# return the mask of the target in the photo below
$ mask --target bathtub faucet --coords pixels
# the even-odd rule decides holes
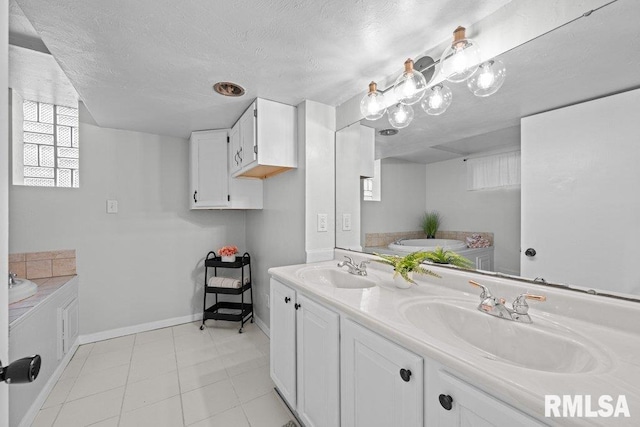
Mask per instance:
[[[15,279],[17,276],[17,274],[15,273],[9,272],[8,280],[8,284],[9,288],[12,288],[15,284]]]
[[[336,265],[341,268],[346,266],[348,269],[348,273],[361,276],[367,276],[366,264],[370,264],[370,261],[362,261],[359,265],[355,264],[352,258],[345,256],[345,260]]]

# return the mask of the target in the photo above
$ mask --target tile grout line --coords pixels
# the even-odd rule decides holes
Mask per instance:
[[[118,415],[118,426],[120,426],[122,422],[122,418],[124,403],[128,386],[128,380],[131,372],[131,368],[133,356],[135,345],[137,338],[137,334],[134,334],[134,339],[129,360],[129,362],[126,379],[125,378],[125,383],[123,395],[120,407],[120,411]]]
[[[84,367],[87,360],[93,350],[93,345],[89,351],[89,354],[85,357],[79,370],[78,376],[73,379],[73,383],[69,391],[61,405],[51,425],[52,427],[54,426],[64,407],[67,404],[69,395],[75,384],[80,375],[80,373]],[[54,389],[60,381],[59,377],[54,386],[49,393],[43,404],[44,405],[50,396]],[[74,359],[80,346],[79,345],[69,363]],[[65,366],[65,370],[67,369],[69,364],[68,363],[66,368]],[[64,370],[60,376],[64,375]],[[42,406],[41,408],[38,412],[42,411]]]
[[[186,421],[184,408],[183,401],[182,386],[181,388],[180,373],[178,363],[177,351],[174,330],[172,326],[171,330],[171,334],[173,345],[173,351],[175,358],[175,363],[177,379],[178,383],[179,399],[181,411],[183,426],[186,426]]]

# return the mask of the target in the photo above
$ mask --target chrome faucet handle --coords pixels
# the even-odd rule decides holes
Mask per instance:
[[[490,291],[486,286],[472,280],[469,280],[469,284],[470,284],[475,287],[481,288],[482,289],[482,293],[480,294],[480,298],[483,300],[487,298],[491,298],[492,296],[491,292]]]
[[[365,270],[366,270],[366,266],[368,263],[369,265],[371,261],[368,260],[364,260],[360,262],[359,267],[360,269]]]
[[[527,304],[526,300],[530,300],[542,302],[546,301],[546,296],[540,295],[536,295],[527,293],[523,293],[514,300],[513,304],[513,309],[516,313],[521,314],[528,314],[529,305]]]
[[[342,261],[338,263],[338,267],[343,267],[346,265],[354,265],[352,258],[348,256],[344,256],[345,260]]]

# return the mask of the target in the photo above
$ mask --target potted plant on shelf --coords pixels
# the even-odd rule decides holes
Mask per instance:
[[[394,282],[397,288],[409,288],[411,284],[417,284],[413,279],[413,273],[424,274],[439,278],[442,277],[437,274],[429,270],[422,266],[422,262],[427,259],[428,252],[422,251],[414,252],[402,257],[396,255],[374,254],[382,259],[374,260],[377,262],[392,266],[394,270]]]
[[[470,269],[475,268],[475,264],[470,260],[455,252],[450,250],[446,250],[441,247],[437,247],[434,251],[427,252],[426,260],[430,261],[437,264],[447,264],[456,266],[462,268],[466,269]]]
[[[440,214],[436,211],[429,211],[431,212],[426,212],[423,218],[422,223],[422,227],[424,232],[427,236],[427,238],[435,238],[436,233],[439,228],[441,220]]]
[[[224,246],[219,250],[219,254],[222,262],[235,262],[236,260],[235,254],[239,253],[238,252],[238,248],[235,246]]]

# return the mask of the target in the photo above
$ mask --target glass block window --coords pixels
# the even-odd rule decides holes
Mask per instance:
[[[79,154],[78,109],[74,108],[25,100],[23,100],[23,147],[24,185],[36,186],[79,187]]]

